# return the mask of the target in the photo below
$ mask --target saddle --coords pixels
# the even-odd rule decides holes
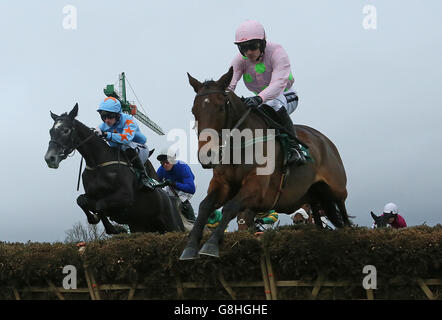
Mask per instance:
[[[254,108],[260,117],[264,120],[267,125],[276,130],[276,136],[280,143],[283,151],[284,157],[284,164],[286,164],[289,156],[290,146],[289,140],[289,136],[286,132],[285,128],[280,124],[281,119],[279,117],[276,111],[271,107],[263,103],[259,108]],[[313,160],[309,153],[308,146],[297,137],[295,137],[295,141],[300,145],[300,148],[307,160],[312,161]]]

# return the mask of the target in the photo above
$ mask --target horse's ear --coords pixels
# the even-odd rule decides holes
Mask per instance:
[[[74,107],[70,112],[68,116],[70,117],[68,118],[74,119],[78,114],[78,103],[76,103]]]
[[[59,116],[55,114],[50,111],[50,114],[53,120],[55,121]]]
[[[196,93],[198,93],[201,88],[204,85],[196,79],[192,77],[189,73],[187,73],[190,85],[191,85]]]
[[[375,221],[378,219],[378,215],[377,217],[373,212],[370,212],[370,213],[372,217]]]
[[[233,76],[233,66],[231,66],[228,72],[222,76],[221,77],[217,82],[216,80],[217,85],[223,88],[224,91],[230,84]]]

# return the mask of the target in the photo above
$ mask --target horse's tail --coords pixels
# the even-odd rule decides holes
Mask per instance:
[[[327,217],[334,226],[338,228],[344,227],[344,225],[351,225],[345,207],[340,200],[336,200],[329,186],[324,182],[318,182],[312,186],[311,191],[315,201],[319,202],[320,206],[324,211]]]

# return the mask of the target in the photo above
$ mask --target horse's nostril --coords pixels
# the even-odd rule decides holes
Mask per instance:
[[[45,160],[47,163],[51,163],[55,162],[56,159],[54,155],[50,155],[52,156],[47,156],[46,155]]]

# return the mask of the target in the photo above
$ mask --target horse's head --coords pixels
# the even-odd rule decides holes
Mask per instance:
[[[395,214],[391,212],[387,213],[384,213],[384,214],[380,216],[377,216],[372,212],[370,213],[375,222],[376,228],[383,228],[388,226],[388,224],[392,223],[395,217]]]
[[[220,154],[219,152],[222,139],[220,139],[223,128],[228,128],[227,123],[229,119],[229,101],[226,95],[226,90],[231,81],[233,74],[233,67],[231,67],[227,73],[222,76],[218,81],[207,81],[203,83],[200,82],[188,74],[189,82],[196,94],[192,110],[196,123],[197,134],[199,139],[198,148],[198,159],[204,168],[213,168],[219,160]]]
[[[48,149],[45,156],[45,160],[49,168],[58,168],[61,161],[65,159],[72,150],[74,143],[75,135],[74,120],[78,113],[78,104],[76,104],[69,114],[65,113],[59,116],[51,112],[50,113],[54,121],[54,126],[49,130],[50,136],[50,140]]]

